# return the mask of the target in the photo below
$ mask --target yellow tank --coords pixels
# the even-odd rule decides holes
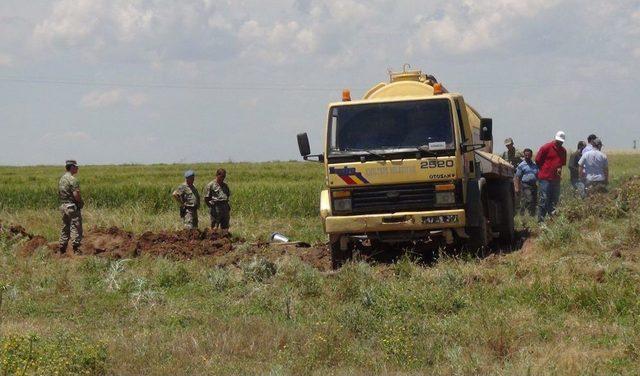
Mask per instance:
[[[437,80],[433,75],[428,75],[419,70],[404,70],[401,72],[389,72],[389,83],[381,82],[375,85],[364,94],[363,99],[372,99],[402,97],[415,96],[434,96],[434,85],[439,84],[443,93],[448,93],[447,89],[441,84]],[[480,122],[481,116],[474,108],[465,102],[470,126],[474,135],[474,142],[480,143],[479,135],[480,131]],[[487,153],[492,153],[493,141],[485,142],[486,146],[481,150]]]

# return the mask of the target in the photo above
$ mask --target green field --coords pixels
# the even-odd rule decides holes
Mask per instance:
[[[15,254],[22,241],[0,236],[0,374],[276,374],[568,374],[640,374],[640,180],[628,180],[640,172],[640,154],[615,154],[610,156],[614,186],[625,188],[593,200],[580,201],[565,190],[559,216],[539,227],[529,218],[518,218],[519,225],[528,227],[532,236],[522,249],[481,259],[444,257],[427,267],[405,257],[394,265],[349,264],[337,272],[321,272],[293,257],[283,257],[273,264],[258,258],[220,269],[206,258],[182,261],[146,257],[116,261],[93,256],[58,258],[43,248],[30,257]],[[233,195],[232,232],[250,240],[265,240],[272,231],[280,231],[296,239],[316,242],[324,241],[317,213],[318,195],[324,181],[320,165],[310,163],[281,163],[121,166],[82,166],[78,175],[86,201],[85,226],[119,226],[135,232],[179,228],[178,214],[168,194],[181,182],[182,170],[193,167],[199,174],[196,184],[201,188],[219,165],[226,168]],[[55,193],[61,167],[1,167],[0,172],[0,221],[22,225],[29,231],[56,240],[59,219]],[[201,228],[208,218],[201,212]]]
[[[78,175],[83,195],[87,204],[84,213],[85,226],[117,226],[137,232],[146,230],[175,229],[180,228],[177,205],[169,195],[184,180],[183,172],[191,167],[198,174],[195,184],[202,192],[204,185],[214,177],[217,168],[222,167],[228,170],[227,182],[232,190],[232,211],[234,232],[249,239],[265,239],[274,231],[285,233],[297,239],[314,242],[323,240],[322,228],[318,220],[319,192],[323,183],[322,165],[315,163],[286,162],[254,163],[175,165],[164,165],[82,166]],[[64,167],[0,167],[0,216],[8,221],[20,223],[31,230],[53,240],[58,236],[59,215],[57,197],[57,181],[64,171]],[[204,205],[200,212],[201,227],[207,226],[208,214]]]

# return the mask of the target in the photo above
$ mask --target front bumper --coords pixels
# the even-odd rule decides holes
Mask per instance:
[[[374,232],[397,231],[414,231],[438,229],[460,228],[465,226],[465,209],[452,209],[450,210],[439,210],[415,212],[402,212],[390,214],[376,214],[345,216],[329,216],[324,219],[325,232],[328,234],[361,234]]]

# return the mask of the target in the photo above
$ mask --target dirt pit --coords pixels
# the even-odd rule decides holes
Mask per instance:
[[[272,261],[285,257],[297,257],[306,263],[320,270],[329,270],[331,265],[329,253],[325,244],[310,245],[302,243],[269,243],[263,242],[251,243],[239,238],[222,236],[210,230],[189,230],[133,233],[114,226],[110,228],[93,228],[86,231],[79,251],[80,255],[93,255],[115,259],[132,258],[144,256],[161,257],[178,260],[206,258],[206,262],[218,266],[235,265],[250,261],[254,258],[263,258]],[[0,231],[10,238],[23,238],[27,240],[18,247],[18,254],[25,256],[32,254],[39,248],[47,247],[57,255],[57,242],[48,243],[44,237],[30,234],[22,226],[11,226],[9,227],[0,227]],[[65,253],[59,257],[67,257],[73,254],[70,245]]]

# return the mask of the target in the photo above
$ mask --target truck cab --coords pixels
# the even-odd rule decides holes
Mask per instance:
[[[472,249],[483,249],[494,237],[513,238],[513,168],[504,160],[491,154],[492,120],[481,118],[475,110],[466,104],[462,95],[448,92],[435,78],[418,71],[406,71],[390,74],[390,82],[374,85],[361,100],[351,100],[349,92],[343,93],[343,101],[329,104],[323,153],[311,156],[306,134],[297,135],[301,153],[306,160],[317,158],[325,167],[325,189],[321,192],[320,215],[324,230],[328,234],[334,268],[338,267],[352,255],[353,250],[364,244],[370,246],[381,243],[440,242],[451,244],[458,242]]]

